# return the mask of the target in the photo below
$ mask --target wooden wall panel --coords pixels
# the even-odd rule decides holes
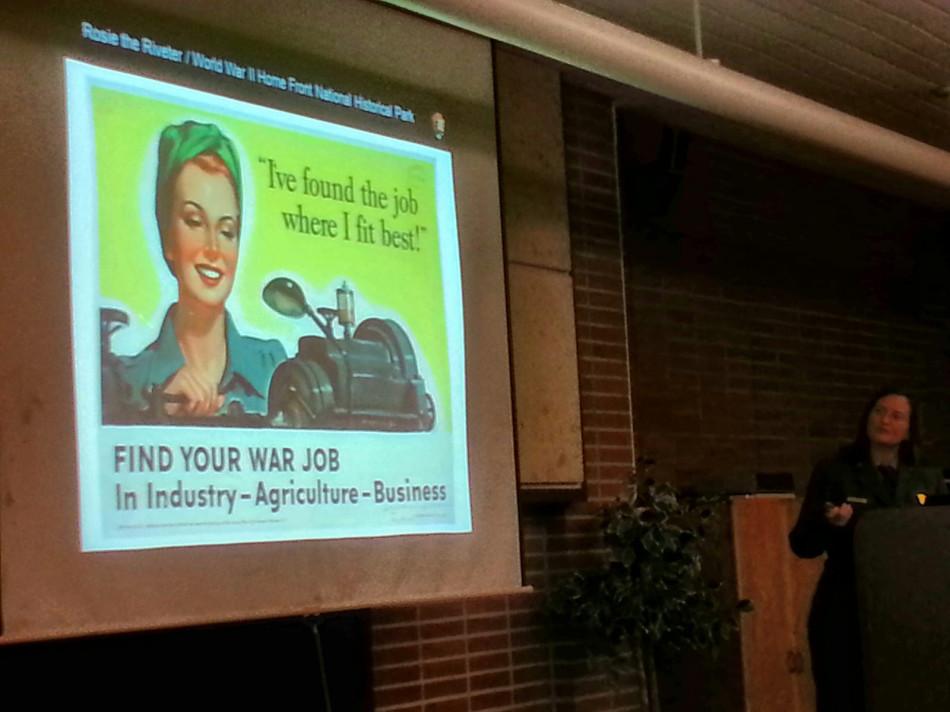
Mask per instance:
[[[495,48],[503,217],[506,251],[519,480],[523,490],[579,490],[584,483],[577,351],[560,88],[560,75],[556,67],[507,49]]]

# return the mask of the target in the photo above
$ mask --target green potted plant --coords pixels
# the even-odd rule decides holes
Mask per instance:
[[[647,479],[632,481],[627,494],[604,509],[600,521],[607,553],[600,567],[575,572],[552,587],[546,605],[553,619],[576,630],[590,657],[606,654],[615,673],[640,664],[652,711],[660,710],[655,668],[657,659],[688,650],[715,651],[737,629],[737,613],[750,608],[748,600],[732,606],[723,600],[720,581],[704,565],[717,543],[718,521],[717,506],[722,499],[682,495],[674,486]],[[639,461],[641,473],[649,470],[653,463],[647,460]]]

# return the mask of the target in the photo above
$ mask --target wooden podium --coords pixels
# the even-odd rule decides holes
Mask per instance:
[[[742,669],[746,712],[810,712],[815,709],[814,692],[807,638],[807,620],[813,594],[825,557],[809,560],[798,559],[789,549],[788,534],[796,520],[801,501],[790,496],[744,496],[731,498],[731,512],[738,596],[752,600],[754,610],[741,616],[740,630],[742,653]]]

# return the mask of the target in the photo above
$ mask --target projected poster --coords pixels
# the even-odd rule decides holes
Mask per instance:
[[[446,151],[67,60],[72,307],[83,550],[88,551],[273,541],[471,531],[467,465],[462,304],[451,157]]]

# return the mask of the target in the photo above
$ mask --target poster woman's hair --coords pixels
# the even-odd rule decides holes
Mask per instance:
[[[216,125],[187,121],[180,124],[167,126],[162,132],[159,140],[155,198],[155,213],[164,252],[164,243],[174,190],[175,182],[185,163],[207,157],[221,165],[231,181],[235,192],[239,211],[242,206],[242,183],[239,157],[233,144]]]

